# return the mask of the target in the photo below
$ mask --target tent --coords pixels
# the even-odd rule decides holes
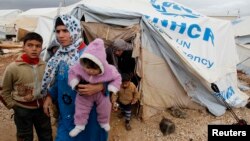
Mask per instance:
[[[244,71],[245,73],[250,74],[250,29],[248,25],[250,24],[250,16],[245,16],[232,21],[234,31],[234,35],[236,40],[237,51],[239,55],[239,62],[237,65],[237,69],[240,70]]]
[[[13,22],[14,22],[16,18],[22,11],[18,9],[10,9],[6,10],[0,10],[0,31],[4,32],[6,34],[15,34],[16,30],[15,32],[15,26]]]
[[[246,16],[239,18],[232,21],[233,26],[236,38],[238,36],[245,36],[250,34],[250,28],[248,28],[248,27],[250,23],[250,16]]]
[[[236,44],[237,48],[237,51],[239,55],[239,63],[237,64],[237,68],[238,70],[242,70],[244,72],[248,75],[250,75],[250,44],[243,45],[241,44]]]
[[[35,9],[30,9],[24,12],[17,16],[16,20],[12,23],[16,24],[17,32],[17,39],[20,41],[27,33],[28,32],[35,31],[35,30],[37,27],[41,18],[46,19],[47,19],[47,22],[45,23],[48,23],[54,19],[54,18],[57,14],[57,9],[59,8],[33,8]],[[51,34],[51,31],[47,33],[47,34]],[[43,36],[46,37],[51,36],[49,35],[47,36]],[[42,23],[44,21],[43,19]],[[47,31],[46,28],[45,31]],[[39,33],[41,34],[40,31]],[[40,30],[41,32],[41,29]]]
[[[41,17],[45,17],[53,19],[56,15],[57,8],[33,8],[35,9],[30,9],[24,12],[19,15],[18,16],[15,22],[15,23],[19,29],[20,28],[24,29],[28,31],[34,31],[34,30],[36,27],[38,22],[38,18]]]
[[[9,24],[13,22],[16,18],[22,11],[18,9],[7,9],[5,10],[0,10],[0,26],[4,26]]]
[[[233,107],[242,107],[246,105],[248,96],[239,90],[237,86],[236,64],[238,56],[237,57],[231,22],[210,18],[198,13],[187,7],[169,0],[108,0],[104,1],[100,0],[91,0],[93,1],[82,0],[70,13],[79,19],[85,19],[82,23],[87,38],[90,41],[97,37],[104,39],[107,48],[115,38],[120,38],[131,41],[134,45],[133,56],[137,61],[136,72],[141,78],[139,90],[142,95],[141,105],[143,105],[142,114],[143,119],[147,119],[151,116],[156,114],[160,111],[175,106],[198,109],[205,106],[210,112],[216,116],[220,116],[225,113],[226,107],[217,98],[221,96]],[[215,94],[211,89],[211,83],[217,84],[220,90],[220,94]]]

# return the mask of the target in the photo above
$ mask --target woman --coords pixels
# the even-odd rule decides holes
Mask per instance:
[[[137,86],[140,79],[135,73],[135,60],[132,56],[133,47],[131,43],[129,43],[122,39],[116,39],[113,43],[112,45],[113,46],[106,49],[107,55],[107,59],[109,63],[113,65],[118,69],[121,74],[125,73],[130,75],[131,77],[131,81]]]
[[[68,84],[68,71],[70,66],[74,65],[77,61],[80,55],[83,51],[85,45],[82,40],[81,35],[81,28],[79,20],[72,16],[67,15],[63,15],[55,19],[55,24],[56,40],[60,43],[60,47],[56,53],[49,61],[47,64],[45,72],[43,79],[42,88],[42,93],[46,95],[44,107],[44,111],[49,117],[49,107],[52,103],[52,100],[58,104],[59,110],[59,115],[57,131],[56,141],[106,141],[108,137],[108,133],[100,127],[97,121],[96,106],[93,107],[91,111],[89,120],[85,130],[73,138],[69,136],[69,131],[74,128],[74,119],[75,107],[74,103],[76,95],[76,91],[72,90]],[[98,92],[103,90],[103,84],[97,84],[93,85],[89,84],[78,84],[78,93],[82,94],[91,95]]]

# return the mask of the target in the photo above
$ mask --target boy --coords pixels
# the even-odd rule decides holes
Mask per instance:
[[[5,103],[7,108],[10,109],[12,108],[14,111],[14,121],[16,126],[17,132],[17,140],[19,141],[23,140],[28,141],[33,141],[33,126],[35,127],[38,138],[41,141],[52,141],[52,131],[51,126],[50,119],[43,111],[43,98],[40,93],[41,89],[40,87],[45,68],[45,64],[39,57],[42,50],[42,46],[43,40],[41,36],[36,33],[32,32],[27,34],[24,38],[23,43],[23,47],[24,53],[20,55],[17,59],[6,67],[3,78],[3,82],[2,87],[3,89],[1,94]]]
[[[132,105],[136,103],[139,100],[140,96],[137,90],[135,85],[131,82],[131,78],[129,74],[122,74],[122,84],[120,90],[117,94],[117,97],[116,95],[112,95],[112,101],[113,109],[115,109],[117,104],[116,102],[118,97],[118,103],[121,110],[121,112],[120,117],[126,116],[125,117],[125,127],[127,131],[131,130],[130,121],[131,117],[131,113]]]

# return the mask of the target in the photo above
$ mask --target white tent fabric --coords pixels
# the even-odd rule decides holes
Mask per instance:
[[[35,32],[40,34],[43,38],[43,49],[42,56],[44,55],[45,51],[45,50],[49,45],[50,41],[52,37],[50,36],[53,36],[53,20],[54,20],[53,18],[45,17],[39,17],[38,20],[38,22],[34,31]]]
[[[0,10],[0,25],[5,25],[10,23],[14,21],[15,19],[22,11],[18,9],[10,9],[8,10]]]
[[[234,35],[235,35],[237,51],[239,56],[239,62],[237,65],[237,69],[240,70],[244,71],[245,73],[250,74],[250,27],[249,29],[250,21],[250,16],[246,16],[232,21],[232,23],[234,31]]]
[[[5,10],[0,10],[0,18],[9,18],[7,17],[11,18],[14,18],[23,11],[19,10],[20,9],[7,9]]]
[[[249,44],[245,45],[240,44],[236,44],[237,48],[237,51],[239,55],[239,60],[240,60],[238,64],[237,65],[237,69],[240,70],[241,70],[247,74],[250,75],[250,46]]]
[[[16,21],[15,22],[17,26],[17,28],[21,28],[30,31],[34,31],[37,25],[39,16],[40,17],[43,17],[52,19],[56,16],[57,12],[57,8],[34,8],[36,9],[31,9],[24,12],[18,16]]]
[[[47,8],[38,8],[30,9],[26,11],[19,15],[16,21],[14,22],[16,23],[18,28],[22,28],[26,30],[31,31],[39,30],[41,29],[36,29],[38,24],[42,24],[43,23],[38,23],[39,21],[39,17],[44,17],[44,18],[53,20],[58,14],[61,14],[70,13],[73,8],[78,4],[80,4],[81,3],[76,3],[65,7],[61,7]],[[46,35],[50,36],[51,32]]]
[[[226,107],[214,97],[210,87],[212,83],[216,83],[220,90],[220,94],[232,107],[243,107],[247,102],[248,96],[240,91],[237,86],[236,64],[238,61],[238,57],[236,53],[235,42],[231,23],[227,21],[209,18],[182,5],[168,0],[129,0],[125,1],[119,0],[108,0],[104,1],[99,0],[81,1],[83,3],[77,6],[72,12],[79,20],[84,14],[86,22],[96,22],[114,25],[129,26],[140,22],[141,30],[141,54],[138,53],[141,64],[141,68],[142,85],[141,90],[143,97],[143,104],[149,107],[160,108],[172,106],[178,104],[178,98],[179,94],[173,89],[173,91],[168,91],[170,84],[169,77],[176,78],[183,89],[194,101],[208,108],[210,112],[217,116],[224,114]],[[173,73],[165,73],[154,68],[162,66],[165,68],[169,67]],[[167,66],[162,63],[148,59],[150,55],[151,57],[161,59]],[[186,102],[183,106],[189,106]],[[168,83],[164,83],[166,79]],[[216,96],[221,97],[217,94]]]
[[[250,16],[244,16],[246,17],[242,17],[232,21],[233,26],[235,34],[235,36],[243,36],[250,35],[250,27],[249,29],[250,21]]]
[[[13,23],[16,19],[16,18],[22,11],[18,9],[11,9],[7,10],[0,10],[0,31],[1,31],[5,33],[12,33],[13,35],[14,29],[14,23]]]

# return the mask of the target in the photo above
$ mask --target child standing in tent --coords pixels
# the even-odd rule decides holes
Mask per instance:
[[[118,95],[112,95],[112,102],[113,108],[116,108],[117,103],[115,102],[118,101],[119,106],[121,110],[121,112],[119,116],[121,119],[124,115],[125,117],[125,126],[126,130],[131,130],[131,125],[130,125],[132,106],[134,104],[139,100],[140,96],[137,90],[135,85],[131,82],[131,78],[130,75],[123,73],[122,76],[122,84],[120,90],[117,94]]]
[[[33,126],[35,127],[38,137],[39,141],[52,141],[52,132],[50,120],[43,111],[43,97],[40,92],[41,88],[40,88],[45,67],[45,63],[39,58],[39,56],[42,50],[42,44],[43,40],[41,36],[36,33],[32,32],[27,34],[24,38],[24,44],[23,46],[24,54],[20,55],[15,61],[8,65],[5,71],[3,79],[3,89],[1,94],[5,103],[7,108],[10,109],[12,108],[14,111],[14,121],[16,126],[17,132],[17,141],[33,141]]]
[[[69,71],[69,84],[73,90],[79,83],[79,82],[83,81],[83,83],[94,83],[92,84],[100,83],[109,82],[108,86],[108,90],[114,94],[120,89],[121,81],[121,77],[119,73],[116,68],[112,65],[108,64],[106,60],[106,54],[103,40],[99,39],[95,39],[94,41],[89,44],[84,53],[80,58],[80,62],[71,67]],[[91,96],[85,95],[87,96],[81,96],[77,93],[75,104],[76,104],[74,117],[75,121],[75,128],[70,131],[69,136],[74,137],[84,130],[88,120],[90,111],[94,104],[98,105],[97,106],[97,112],[98,116],[97,119],[101,127],[105,129],[105,131],[109,131],[110,127],[109,123],[111,111],[111,104],[109,96],[103,94],[103,92],[99,92]]]
[[[55,29],[56,39],[60,46],[55,55],[48,61],[43,79],[42,88],[42,93],[47,96],[44,103],[44,111],[49,117],[49,108],[52,104],[52,101],[58,103],[59,113],[58,123],[57,128],[56,141],[108,141],[108,133],[102,128],[100,126],[97,120],[96,104],[92,109],[89,115],[88,122],[86,126],[84,131],[80,133],[75,137],[70,137],[69,132],[75,127],[74,122],[75,106],[74,102],[77,94],[76,91],[80,95],[91,95],[103,91],[105,87],[104,87],[103,83],[95,84],[81,84],[77,85],[77,91],[71,89],[71,88],[68,84],[68,75],[69,67],[77,63],[80,55],[84,54],[85,45],[81,37],[81,28],[80,21],[73,16],[67,15],[61,15],[55,19]]]

